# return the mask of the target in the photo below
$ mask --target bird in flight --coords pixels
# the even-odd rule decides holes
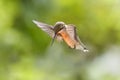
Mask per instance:
[[[56,39],[60,41],[64,40],[65,42],[69,47],[74,49],[81,50],[84,52],[88,52],[88,50],[85,46],[81,41],[76,32],[76,28],[75,25],[71,24],[68,24],[68,25],[63,22],[56,22],[54,26],[46,24],[46,23],[39,22],[35,20],[33,20],[33,24],[34,23],[45,32],[48,33],[48,36],[49,34],[52,38],[52,45],[54,41],[54,39]]]

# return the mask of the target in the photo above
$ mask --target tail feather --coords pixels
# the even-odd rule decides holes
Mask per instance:
[[[84,52],[89,52],[89,51],[86,47],[79,44],[77,46],[76,44],[76,49],[81,50]]]

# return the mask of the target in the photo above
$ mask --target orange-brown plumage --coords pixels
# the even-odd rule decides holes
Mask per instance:
[[[54,42],[54,39],[62,40],[63,39],[68,46],[75,49],[81,50],[85,52],[87,52],[88,51],[84,45],[80,40],[76,32],[76,28],[75,25],[71,24],[66,25],[64,22],[56,22],[56,24],[54,26],[50,25],[40,22],[33,20],[34,23],[44,31],[47,33],[53,38],[52,43]]]
[[[72,40],[68,33],[67,34],[66,30],[62,30],[58,32],[59,36],[60,34],[63,39],[68,45],[69,46],[72,48],[74,48],[75,42],[76,41]]]

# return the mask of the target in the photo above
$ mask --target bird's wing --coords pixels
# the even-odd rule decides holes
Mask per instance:
[[[53,30],[53,26],[40,22],[39,22],[35,20],[33,20],[33,24],[34,23],[40,28],[47,33],[53,38],[55,34]]]
[[[85,46],[81,41],[79,37],[76,32],[76,28],[75,25],[71,24],[67,24],[69,25],[66,25],[66,30],[67,32],[71,38],[71,39],[76,41],[77,42],[75,46],[76,49],[79,49],[85,52],[87,52],[88,51]]]
[[[65,26],[66,28],[66,30],[69,35],[72,39],[73,40],[77,40],[78,41],[76,32],[76,28],[73,24],[69,24]]]

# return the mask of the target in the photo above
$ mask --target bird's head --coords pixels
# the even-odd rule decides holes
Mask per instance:
[[[55,27],[54,25],[54,29],[55,33],[56,33],[63,29],[64,27],[65,29],[65,23],[63,22],[56,22]]]

